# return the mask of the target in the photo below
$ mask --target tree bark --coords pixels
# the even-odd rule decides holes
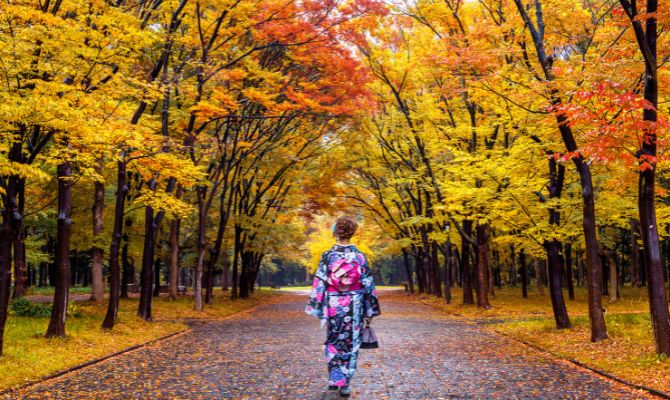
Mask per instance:
[[[112,329],[115,323],[118,313],[120,294],[120,272],[119,255],[122,236],[126,195],[128,191],[126,168],[127,165],[125,160],[119,160],[117,163],[117,186],[113,228],[110,247],[110,258],[109,262],[110,276],[109,281],[110,287],[110,291],[108,307],[106,315],[102,325],[102,329]]]
[[[570,243],[566,242],[564,245],[564,256],[566,273],[566,277],[568,292],[568,296],[570,300],[575,300],[574,293],[573,271],[572,262],[572,248]]]
[[[45,337],[63,337],[66,335],[65,326],[69,293],[70,277],[70,255],[71,217],[71,179],[72,169],[70,161],[65,161],[57,166],[58,187],[57,226],[55,255],[56,273],[56,284],[51,316]]]
[[[519,257],[520,271],[522,287],[522,298],[528,298],[528,289],[529,279],[528,268],[526,262],[526,255],[523,249],[519,253]]]
[[[140,274],[140,299],[138,307],[138,315],[146,321],[152,321],[152,306],[154,275],[153,255],[154,243],[154,212],[152,206],[145,206],[145,234],[143,250],[142,264]],[[152,190],[155,190],[155,181],[149,184]]]
[[[409,292],[414,295],[414,287],[412,275],[411,268],[409,260],[409,256],[407,250],[403,248],[402,250],[403,256],[406,275],[407,280],[409,288]]]
[[[489,228],[488,224],[479,223],[476,228],[477,250],[478,254],[475,273],[475,287],[477,295],[477,306],[483,308],[487,309],[491,308],[488,298],[487,277],[488,266],[489,262],[488,257],[488,242]]]
[[[94,184],[94,203],[92,209],[93,235],[94,244],[91,250],[92,258],[92,264],[91,268],[92,278],[92,288],[91,301],[102,301],[104,296],[103,265],[104,253],[103,249],[97,246],[97,241],[102,233],[103,229],[104,190],[104,185],[102,181],[96,181]],[[98,174],[102,174],[103,168],[103,161],[100,157],[96,171]]]
[[[461,255],[462,277],[463,299],[463,305],[469,305],[474,304],[473,290],[471,276],[472,278],[472,273],[470,265],[470,243],[463,235],[461,238]],[[469,220],[463,220],[462,225],[462,230],[467,235],[471,237],[473,221]]]
[[[540,260],[536,258],[535,257],[533,262],[536,280],[536,287],[539,295],[542,296],[544,295],[544,289],[542,281],[542,274],[541,270],[545,263],[544,261],[540,262]]]
[[[552,306],[557,328],[560,329],[571,328],[572,326],[567,311],[562,290],[562,275],[559,252],[562,246],[558,240],[555,239],[550,241],[546,241],[544,245],[546,250],[548,270],[548,280]]]
[[[24,296],[27,290],[27,269],[24,234],[24,230],[21,217],[15,229],[15,234],[13,238],[14,258],[14,271],[15,275],[14,284],[13,298],[18,298]],[[16,182],[16,192],[18,203],[18,212],[20,216],[24,216],[25,204],[25,178],[14,178]]]
[[[169,240],[170,242],[170,256],[169,279],[168,290],[170,299],[175,300],[178,295],[178,285],[179,263],[179,238],[180,220],[176,218],[171,223]]]

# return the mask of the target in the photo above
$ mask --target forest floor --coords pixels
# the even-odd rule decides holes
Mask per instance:
[[[187,330],[191,321],[196,320],[223,318],[266,302],[273,296],[273,291],[256,292],[252,299],[233,302],[229,300],[229,296],[221,294],[215,297],[214,305],[206,306],[204,311],[199,313],[193,310],[193,296],[181,296],[174,301],[165,296],[154,298],[153,314],[154,322],[146,322],[136,315],[138,300],[133,294],[130,299],[121,299],[117,323],[112,331],[101,330],[101,324],[107,310],[107,301],[95,303],[88,301],[90,294],[76,292],[70,295],[71,304],[66,326],[67,338],[45,339],[44,335],[50,318],[35,318],[10,315],[7,321],[5,335],[4,353],[0,360],[0,390],[22,385],[73,367],[168,335]],[[27,295],[28,299],[34,302],[52,301],[52,297],[44,293]]]
[[[324,334],[317,320],[304,314],[305,292],[295,292],[273,297],[273,301],[222,320],[195,324],[189,332],[169,338],[59,377],[7,394],[5,398],[36,399],[58,398],[95,399],[130,398],[251,399],[335,399],[337,395],[326,390],[327,378],[322,349]],[[450,316],[398,291],[380,290],[382,313],[373,323],[380,341],[380,349],[361,350],[358,370],[352,384],[353,398],[374,400],[395,399],[498,398],[538,398],[640,399],[649,397],[647,393],[632,389],[486,329],[485,325]]]
[[[605,296],[602,300],[609,339],[595,343],[591,342],[586,288],[575,288],[575,300],[569,300],[566,293],[566,305],[574,328],[560,330],[556,329],[548,290],[541,296],[534,287],[530,287],[527,300],[521,297],[521,288],[505,288],[496,291],[495,297],[490,299],[493,308],[487,310],[471,306],[462,306],[462,291],[455,287],[452,292],[452,304],[446,304],[443,298],[411,296],[412,300],[432,306],[455,318],[483,324],[488,331],[500,333],[543,349],[560,358],[576,361],[639,385],[670,393],[670,359],[655,354],[646,288],[625,287],[616,303],[610,304]]]

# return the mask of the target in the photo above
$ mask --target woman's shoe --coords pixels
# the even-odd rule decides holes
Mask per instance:
[[[340,387],[339,393],[342,398],[349,398],[351,393],[350,389],[347,387],[342,387],[341,389]]]

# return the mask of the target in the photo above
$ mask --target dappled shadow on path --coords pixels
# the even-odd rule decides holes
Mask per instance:
[[[285,294],[282,299],[227,319],[194,325],[191,332],[120,356],[26,389],[6,398],[39,399],[53,398],[64,399],[221,399],[336,399],[336,394],[326,391],[327,375],[321,347],[325,335],[317,320],[303,314],[306,295]],[[407,301],[403,294],[386,292],[381,294],[382,316],[373,322],[382,346],[374,350],[361,350],[359,369],[353,381],[353,398],[373,400],[395,399],[498,398],[504,399],[627,398],[644,398],[644,393],[636,392],[569,364],[549,359],[544,355],[508,339],[484,332],[479,326],[447,318],[431,308]]]

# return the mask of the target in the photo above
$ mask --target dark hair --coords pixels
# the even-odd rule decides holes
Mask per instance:
[[[355,233],[357,228],[357,224],[349,217],[341,217],[336,220],[334,230],[334,234],[337,238],[342,239],[350,239]]]

